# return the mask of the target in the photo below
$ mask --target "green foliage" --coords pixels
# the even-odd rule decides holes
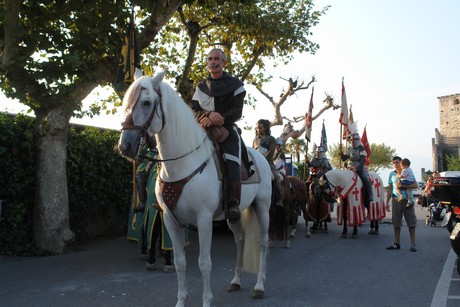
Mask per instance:
[[[458,156],[452,155],[446,155],[447,165],[447,169],[450,171],[460,171],[460,159]]]
[[[113,148],[117,141],[119,135],[118,131],[107,131],[94,128],[72,127],[69,132],[68,158],[67,162],[68,188],[71,227],[77,235],[77,240],[82,241],[97,237],[119,234],[125,231],[131,196],[131,164],[114,152]],[[12,116],[0,113],[0,161],[2,161],[2,170],[0,174],[0,197],[3,201],[0,222],[0,255],[39,255],[43,253],[35,246],[33,239],[32,214],[35,190],[35,157],[33,129],[35,119],[21,115]]]
[[[41,254],[40,250],[33,244],[32,221],[33,198],[35,190],[34,185],[33,163],[34,159],[34,140],[32,131],[33,123],[28,117],[21,115],[13,117],[5,115],[0,115],[0,159],[2,166],[2,170],[0,173],[0,198],[2,201],[2,206],[0,222],[0,254],[11,255],[24,255]]]
[[[306,150],[306,145],[305,140],[300,138],[294,139],[291,138],[289,143],[286,144],[285,152],[287,152],[295,155],[297,162],[301,162],[301,154],[304,154]]]
[[[176,13],[169,23],[164,27],[151,45],[144,51],[146,55],[144,59],[146,66],[155,66],[168,71],[168,76],[173,79],[179,78],[185,70],[190,69],[188,77],[196,82],[206,77],[207,73],[205,66],[205,55],[210,48],[216,47],[224,49],[228,57],[227,70],[232,74],[241,77],[247,77],[247,81],[261,84],[270,80],[270,73],[263,73],[267,59],[275,60],[275,63],[288,63],[292,58],[294,52],[306,52],[314,54],[320,46],[311,40],[313,27],[317,25],[321,16],[327,11],[328,7],[315,11],[313,1],[309,0],[257,1],[228,1],[210,0],[182,6],[182,15]],[[196,49],[189,50],[191,43],[196,38]],[[191,66],[185,68],[187,57],[191,57]]]
[[[101,236],[106,234],[107,226],[111,229],[109,234],[122,233],[126,226],[126,218],[129,212],[129,207],[132,188],[131,181],[131,164],[114,152],[114,145],[118,142],[119,132],[92,128],[79,129],[71,128],[69,132],[69,140],[67,166],[70,218],[70,225],[77,235],[77,239],[82,240],[89,238],[95,235]],[[100,222],[101,216],[106,219],[105,223]]]
[[[46,1],[22,1],[18,13],[11,9],[14,5],[0,6],[0,14],[6,18],[0,18],[0,46],[8,45],[11,47],[0,55],[1,61],[0,69],[1,87],[6,96],[19,99],[22,103],[32,108],[35,112],[65,106],[69,113],[81,109],[80,102],[94,87],[111,83],[113,76],[107,71],[115,71],[122,44],[123,33],[126,28],[130,14],[129,6],[126,1],[78,1],[74,0],[66,1],[44,0]]]

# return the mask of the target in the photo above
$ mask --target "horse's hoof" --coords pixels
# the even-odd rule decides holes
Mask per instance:
[[[311,234],[310,233],[306,233],[305,238],[310,238],[311,236]]]
[[[286,241],[284,245],[284,249],[285,248],[289,249],[291,246],[290,241]]]
[[[252,296],[255,299],[262,299],[264,296],[264,291],[262,290],[254,290]]]
[[[294,234],[290,234],[289,237],[290,239],[294,239],[295,237],[295,235]]]
[[[268,242],[268,247],[270,247],[271,248],[275,246],[275,245],[274,241],[269,240],[271,241]]]
[[[340,238],[345,239],[347,238],[347,234],[341,234]]]
[[[174,265],[165,265],[163,269],[163,272],[167,273],[171,273],[175,272],[175,270]]]
[[[156,265],[155,263],[151,264],[147,262],[146,266],[146,270],[149,271],[156,271],[157,269]]]
[[[228,288],[227,291],[228,292],[235,292],[240,290],[241,288],[241,286],[239,284],[231,283]]]
[[[358,238],[358,235],[356,234],[352,234],[351,238],[354,239]]]

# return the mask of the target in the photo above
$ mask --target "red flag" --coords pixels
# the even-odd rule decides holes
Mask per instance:
[[[362,132],[361,143],[362,143],[364,148],[365,148],[367,154],[365,164],[367,167],[370,163],[370,159],[371,153],[370,145],[368,141],[366,128],[365,126],[363,133]]]
[[[312,116],[313,104],[313,100],[314,86],[312,89],[311,98],[308,111],[305,118],[306,124],[305,134],[305,138],[310,142],[311,137],[312,125]]]

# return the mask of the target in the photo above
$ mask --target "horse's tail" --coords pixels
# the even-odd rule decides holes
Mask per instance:
[[[250,206],[242,212],[241,221],[244,234],[243,259],[243,270],[247,272],[257,274],[259,270],[260,256],[260,234],[259,223],[256,215],[254,209]]]

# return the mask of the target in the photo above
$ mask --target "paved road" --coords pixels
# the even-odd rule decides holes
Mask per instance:
[[[407,229],[403,229],[401,251],[387,251],[384,247],[392,243],[392,226],[387,222],[382,224],[378,236],[367,234],[368,224],[359,228],[360,235],[358,239],[339,239],[340,229],[333,223],[328,234],[315,234],[309,239],[302,237],[306,226],[301,223],[296,237],[291,243],[291,249],[284,249],[280,242],[270,250],[266,286],[266,295],[264,299],[255,301],[249,297],[256,278],[249,274],[244,276],[242,290],[238,293],[227,293],[226,288],[233,275],[235,249],[231,233],[224,230],[215,230],[212,253],[213,265],[212,279],[214,299],[213,306],[287,306],[291,307],[326,306],[460,306],[460,279],[454,267],[455,258],[451,251],[447,230],[441,227],[429,227],[424,224],[425,211],[417,210],[420,225],[417,229],[418,252],[410,253]],[[136,243],[120,238],[83,245],[78,252],[55,256],[28,258],[0,258],[0,306],[159,306],[175,306],[177,285],[175,274],[145,271],[145,263],[139,260],[139,249]],[[192,234],[191,245],[187,247],[189,295],[188,306],[201,306],[201,275],[197,267],[197,234]]]

